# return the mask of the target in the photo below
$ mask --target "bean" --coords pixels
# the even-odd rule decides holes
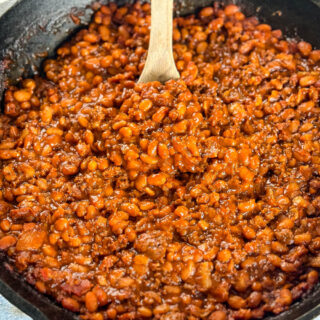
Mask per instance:
[[[159,111],[156,111],[152,117],[152,120],[156,122],[157,123],[161,123],[164,118],[166,115],[168,111],[168,108],[164,107],[162,107],[157,110]]]
[[[221,250],[218,254],[217,259],[221,262],[228,262],[231,258],[231,252],[227,249],[223,249],[225,250]]]
[[[314,50],[310,53],[310,57],[314,62],[318,62],[320,59],[320,50]]]
[[[311,242],[312,238],[310,233],[301,233],[303,234],[295,235],[294,240],[295,244],[300,245],[305,244],[305,245]]]
[[[13,95],[15,99],[16,100],[21,103],[24,102],[26,102],[30,100],[32,95],[31,92],[30,92],[26,90],[22,89],[22,90],[15,91]]]
[[[153,309],[153,312],[155,315],[160,314],[164,314],[168,312],[169,310],[169,306],[166,304],[162,304],[157,306]]]
[[[199,16],[202,18],[208,17],[214,14],[214,9],[211,7],[207,7],[205,8],[204,8],[200,11]]]
[[[89,43],[94,43],[99,41],[99,38],[97,34],[92,33],[88,33],[84,35],[83,39],[86,41],[91,42]]]
[[[93,171],[92,172],[96,170],[97,170],[98,164],[95,160],[90,160],[87,167],[89,171]]]
[[[9,220],[2,220],[0,223],[0,227],[2,230],[2,231],[6,232],[10,230],[11,226],[11,224]]]
[[[122,137],[126,138],[130,138],[132,136],[132,132],[131,128],[127,127],[124,127],[120,128],[119,132]]]
[[[78,118],[78,122],[82,127],[87,128],[89,124],[89,122],[85,116],[79,116]]]
[[[253,228],[252,228],[248,226],[243,226],[243,233],[245,238],[249,240],[253,240],[256,236],[256,233]]]
[[[239,7],[235,5],[229,4],[231,5],[226,6],[224,10],[226,15],[232,15],[239,11]]]
[[[141,175],[136,179],[135,184],[136,188],[141,191],[147,186],[147,177],[145,175]]]
[[[138,312],[141,316],[146,317],[152,317],[152,310],[151,310],[148,308],[144,307],[140,307],[139,309],[138,307]]]
[[[43,110],[41,116],[42,121],[46,123],[50,123],[52,120],[53,114],[53,110],[48,106],[46,106]]]
[[[314,270],[313,270],[309,272],[307,276],[307,282],[310,284],[316,284],[318,281],[319,275],[318,277],[318,272]]]
[[[11,247],[15,245],[16,241],[17,241],[15,237],[8,235],[3,237],[0,240],[0,250],[6,250]]]
[[[210,314],[209,319],[210,320],[225,320],[227,317],[226,313],[223,311],[218,311],[220,310],[216,311],[215,311]]]
[[[0,159],[5,160],[13,159],[14,158],[18,158],[20,154],[18,151],[14,150],[0,150]]]
[[[154,174],[148,177],[148,184],[155,186],[162,186],[166,181],[167,180],[165,174],[161,173],[157,174]]]
[[[299,82],[302,87],[305,87],[313,85],[317,80],[315,76],[307,75],[309,76],[305,76],[301,78],[300,78]]]
[[[76,165],[72,164],[64,164],[62,167],[62,172],[63,174],[68,176],[71,175],[75,175],[78,171],[78,167]]]
[[[256,200],[252,199],[251,200],[244,202],[239,203],[238,205],[238,209],[242,212],[252,212],[255,208],[255,201]]]
[[[228,304],[229,304],[231,308],[236,309],[240,309],[245,307],[246,305],[246,301],[242,298],[239,296],[230,296],[228,300]]]
[[[152,107],[152,102],[148,99],[144,99],[146,100],[142,100],[139,105],[139,109],[144,112],[145,112],[149,111]]]
[[[80,309],[80,305],[75,299],[67,297],[66,297],[62,299],[62,306],[67,309],[74,312],[78,312]]]
[[[257,308],[260,304],[262,300],[262,294],[259,292],[254,291],[254,292],[251,293],[247,300],[248,300],[248,306],[251,308]]]
[[[150,165],[154,165],[158,163],[158,159],[155,157],[153,157],[143,153],[143,154],[140,155],[141,160],[145,163]]]
[[[55,226],[56,230],[61,231],[65,230],[67,228],[68,224],[68,220],[64,218],[62,218],[58,219],[55,223]]]
[[[300,52],[303,56],[307,56],[311,53],[312,49],[312,48],[311,44],[308,43],[304,41],[302,41],[298,43],[298,48]]]
[[[98,308],[98,301],[96,296],[94,292],[91,291],[87,293],[85,297],[85,302],[86,308],[87,308],[89,312],[95,312]]]
[[[280,290],[280,298],[279,296],[280,303],[287,306],[291,304],[292,302],[292,295],[290,290],[285,288]]]

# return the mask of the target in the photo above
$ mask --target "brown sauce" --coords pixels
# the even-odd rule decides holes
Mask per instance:
[[[281,31],[244,16],[234,4],[223,8],[216,5],[203,9],[198,15],[174,19],[174,56],[182,78],[178,82],[136,84],[144,65],[149,40],[150,4],[138,4],[117,8],[115,4],[103,6],[96,12],[90,25],[57,50],[58,59],[45,61],[44,70],[47,78],[25,79],[19,87],[9,87],[5,95],[5,114],[0,116],[0,250],[4,250],[17,271],[41,292],[51,296],[64,307],[80,314],[83,319],[208,319],[212,320],[261,318],[268,313],[280,313],[313,288],[318,281],[320,262],[320,165],[319,50],[312,50],[311,44],[284,39]]]

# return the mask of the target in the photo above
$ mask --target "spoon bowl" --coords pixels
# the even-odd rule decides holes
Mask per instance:
[[[145,83],[154,81],[165,82],[172,79],[176,80],[180,78],[179,72],[176,67],[173,55],[172,41],[173,21],[173,0],[151,0],[151,29],[148,53],[145,65],[142,73],[139,79],[138,83]]]

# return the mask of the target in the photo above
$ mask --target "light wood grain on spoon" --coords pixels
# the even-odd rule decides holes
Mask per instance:
[[[173,56],[172,42],[173,20],[173,0],[151,0],[151,29],[149,46],[147,59],[142,73],[138,82],[141,83],[145,83],[155,81],[165,82],[171,79],[175,80],[180,78],[179,72],[177,70]]]

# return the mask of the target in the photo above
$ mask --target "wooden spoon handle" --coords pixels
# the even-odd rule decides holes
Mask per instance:
[[[173,0],[151,0],[151,29],[149,47],[147,59],[142,73],[138,82],[147,83],[145,82],[156,81],[164,82],[172,79],[178,79],[180,76],[176,68],[173,56],[172,42],[173,22]]]

